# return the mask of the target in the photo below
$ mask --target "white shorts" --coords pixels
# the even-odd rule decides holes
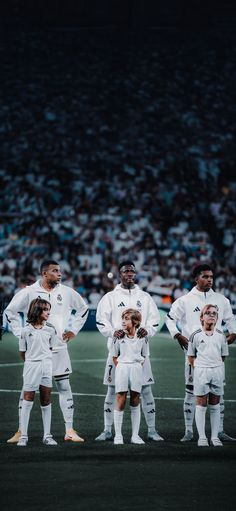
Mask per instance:
[[[141,391],[143,379],[143,368],[141,363],[135,363],[129,364],[119,363],[116,367],[115,376],[115,389],[116,393],[121,392],[125,392],[129,389],[138,393],[142,392]]]
[[[52,358],[53,376],[57,376],[61,375],[70,374],[72,373],[72,369],[69,354],[67,349],[63,349],[56,351],[52,351]]]
[[[37,391],[40,385],[47,387],[52,387],[52,358],[46,358],[40,361],[25,361],[24,365],[23,376],[23,391]]]
[[[113,358],[109,353],[106,363],[103,382],[104,385],[109,385],[114,386],[115,384],[115,365],[113,361]],[[143,382],[141,386],[154,384],[155,382],[152,371],[149,357],[146,357],[143,367]]]
[[[194,395],[199,396],[203,396],[209,393],[219,396],[223,395],[224,391],[224,365],[212,368],[198,367],[194,367]]]

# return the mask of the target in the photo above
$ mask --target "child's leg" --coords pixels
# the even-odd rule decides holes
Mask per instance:
[[[140,422],[141,417],[140,408],[140,394],[134,391],[130,390],[130,407],[131,415],[132,433],[132,437],[134,436],[138,436],[139,432]]]
[[[199,439],[206,439],[205,430],[205,419],[207,407],[207,396],[197,396],[196,403],[195,417],[197,429],[198,431]]]
[[[39,389],[40,391],[40,397],[41,409],[43,424],[44,434],[44,438],[50,435],[51,433],[51,404],[50,399],[51,401],[51,388],[46,386],[40,385]]]
[[[122,436],[122,428],[124,411],[126,400],[127,392],[120,392],[122,393],[117,393],[115,405],[114,416],[114,420],[115,436],[119,436],[118,437]]]
[[[214,395],[210,393],[209,396],[209,409],[210,413],[211,433],[211,440],[216,439],[218,439],[218,436],[220,424],[220,396]]]
[[[24,398],[22,403],[21,416],[21,436],[24,437],[28,437],[28,427],[30,415],[33,404],[35,393],[34,391],[24,391]]]

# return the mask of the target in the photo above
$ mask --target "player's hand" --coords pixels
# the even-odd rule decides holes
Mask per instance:
[[[147,330],[145,328],[141,327],[137,332],[137,337],[140,338],[146,337],[148,334]]]
[[[123,338],[125,335],[125,334],[124,330],[120,329],[121,330],[116,330],[113,335],[115,337],[119,339]]]
[[[228,345],[232,344],[235,340],[236,338],[236,334],[234,333],[231,334],[226,337]]]
[[[188,346],[188,342],[189,342],[187,338],[181,334],[179,333],[177,334],[176,334],[175,338],[176,338],[181,348],[181,349],[185,350],[183,349],[187,350]]]
[[[63,337],[62,335],[64,341],[67,342],[76,336],[75,335],[72,331],[67,331],[63,333]]]

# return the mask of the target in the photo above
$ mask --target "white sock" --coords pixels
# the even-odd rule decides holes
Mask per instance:
[[[218,438],[219,429],[220,423],[220,405],[219,403],[215,405],[209,405],[210,416],[211,430],[211,439],[215,439]]]
[[[222,395],[220,398],[220,421],[219,430],[221,433],[224,429],[224,410],[225,408],[224,403],[224,399]]]
[[[139,432],[140,423],[141,415],[140,409],[140,405],[136,406],[137,407],[130,406],[131,416],[132,432],[132,436],[138,436]]]
[[[195,419],[198,432],[199,438],[206,438],[205,429],[205,423],[206,413],[207,407],[196,405],[195,415]]]
[[[152,432],[155,431],[155,422],[156,414],[155,403],[151,388],[151,385],[146,385],[142,387],[141,394],[141,400],[142,410],[144,414],[145,420],[148,427],[148,432]]]
[[[73,399],[69,378],[61,379],[58,380],[55,378],[56,385],[59,393],[59,402],[60,406],[63,416],[65,424],[65,428],[67,432],[67,430],[72,428],[73,427],[73,423],[74,407]]]
[[[122,411],[114,410],[114,421],[115,435],[118,436],[122,436],[122,427],[123,421],[124,411]]]
[[[184,414],[185,428],[185,432],[189,431],[193,433],[193,426],[195,407],[195,397],[193,393],[193,390],[186,390],[183,408]]]
[[[115,386],[108,386],[107,392],[104,403],[104,430],[111,432],[113,422],[114,418],[114,414],[115,398],[116,398],[115,391]]]
[[[22,389],[19,400],[18,409],[19,424],[18,428],[21,432],[21,415],[22,407],[24,396],[24,390]]]
[[[28,437],[28,427],[31,410],[33,406],[33,401],[29,401],[23,400],[22,404],[21,413],[21,435],[25,437]]]
[[[44,435],[43,433],[44,438],[51,434],[51,404],[50,404],[46,406],[41,406],[42,419],[43,423]]]

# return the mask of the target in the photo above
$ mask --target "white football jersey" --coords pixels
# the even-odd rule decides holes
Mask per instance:
[[[212,289],[207,292],[198,291],[195,286],[190,292],[185,295],[180,297],[173,303],[169,312],[166,317],[166,324],[170,333],[173,338],[180,331],[177,324],[180,326],[182,335],[189,339],[190,334],[201,327],[200,320],[200,313],[202,309],[207,303],[218,307],[218,313],[217,328],[221,330],[223,321],[229,333],[236,333],[236,322],[229,300],[223,295],[212,290]]]
[[[31,323],[22,329],[21,334],[19,341],[19,351],[25,352],[25,361],[37,361],[41,360],[45,358],[52,357],[52,352],[50,348],[57,345],[57,337],[55,328],[50,324],[46,322],[44,326],[40,329],[36,329]]]
[[[189,357],[190,356],[196,357],[194,363],[194,367],[215,367],[222,366],[223,362],[222,357],[227,356],[229,353],[227,341],[222,331],[215,329],[212,335],[207,335],[202,328],[200,328],[190,336],[187,353]]]
[[[158,325],[160,320],[160,314],[154,301],[148,293],[140,289],[138,285],[136,285],[131,289],[126,289],[121,286],[121,284],[118,284],[113,291],[109,292],[103,296],[99,303],[97,308],[96,321],[97,327],[103,336],[108,338],[107,347],[111,348],[115,331],[122,328],[122,312],[129,308],[132,308],[140,311],[142,318],[141,326],[147,330],[148,337],[152,337],[156,334]]]
[[[113,339],[113,344],[111,350],[111,355],[118,358],[119,363],[124,363],[128,364],[145,362],[145,358],[148,354],[148,339],[144,338],[140,339],[136,337],[132,338],[126,336],[121,339],[116,339],[118,338]]]
[[[40,298],[47,300],[51,305],[50,315],[48,321],[55,327],[58,338],[58,348],[66,349],[68,344],[63,341],[62,336],[65,330],[67,329],[71,331],[76,335],[82,328],[87,318],[88,312],[88,308],[82,297],[73,289],[62,284],[58,284],[55,288],[48,292],[40,285],[40,280],[31,285],[26,287],[18,292],[13,298],[5,310],[5,314],[9,325],[13,333],[16,337],[20,337],[22,328],[22,323],[20,313],[23,313],[25,320],[31,302],[33,299]],[[69,321],[71,321],[71,325],[69,328]]]

